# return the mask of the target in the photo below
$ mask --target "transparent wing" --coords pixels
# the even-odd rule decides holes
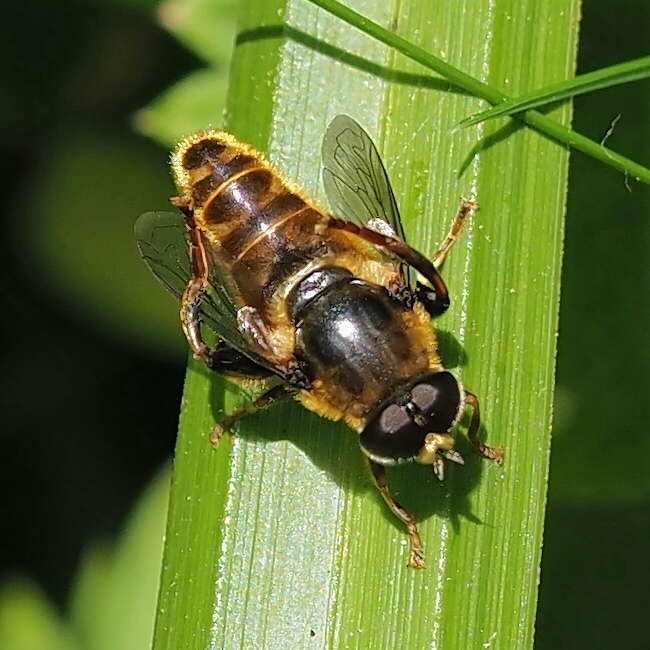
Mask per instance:
[[[137,244],[141,257],[147,266],[166,289],[179,300],[182,296],[190,276],[190,267],[188,255],[188,247],[183,216],[179,213],[173,212],[148,212],[141,215],[136,221],[134,230]]]
[[[138,248],[145,263],[163,286],[180,301],[191,275],[186,227],[183,215],[176,212],[146,212],[139,217],[135,225],[135,235]],[[201,318],[226,344],[242,353],[255,362],[273,372],[277,372],[276,368],[253,348],[254,342],[249,341],[237,327],[237,309],[226,290],[217,265],[212,264],[210,270],[210,292],[203,295],[201,307]]]
[[[331,122],[325,134],[322,147],[323,179],[325,190],[333,213],[337,216],[345,218],[360,225],[378,229],[371,221],[379,219],[387,224],[396,236],[405,242],[405,235],[398,208],[386,170],[372,140],[366,132],[355,120],[345,115],[338,115]],[[402,265],[402,273],[412,286],[410,269]]]

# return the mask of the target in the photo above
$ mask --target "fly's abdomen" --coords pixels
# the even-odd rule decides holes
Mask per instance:
[[[193,136],[182,142],[173,157],[172,164],[177,182],[191,202],[197,224],[214,247],[218,263],[228,274],[241,302],[263,311],[266,303],[280,284],[315,257],[323,254],[325,246],[321,233],[328,219],[312,206],[271,167],[258,152],[225,133],[207,132]]]

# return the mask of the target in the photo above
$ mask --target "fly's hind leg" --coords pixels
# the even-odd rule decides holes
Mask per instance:
[[[419,272],[432,286],[426,287],[418,283],[417,296],[432,317],[438,316],[445,312],[449,306],[449,297],[446,285],[433,263],[423,255],[399,238],[381,233],[371,228],[363,227],[351,222],[334,217],[330,217],[328,227],[346,231],[355,234],[374,245],[382,248]]]
[[[205,362],[208,366],[212,366],[212,359],[216,350],[211,348],[204,342],[201,330],[200,310],[202,297],[206,288],[200,278],[192,278],[189,282],[182,297],[181,302],[180,316],[182,329],[185,336],[195,357],[200,359]]]
[[[457,214],[447,235],[432,258],[432,262],[435,268],[439,269],[443,263],[448,252],[456,240],[464,224],[467,215],[472,211],[478,209],[478,203],[462,198]]]
[[[477,453],[486,458],[495,461],[498,465],[503,462],[504,453],[502,447],[492,447],[487,445],[481,441],[479,436],[480,420],[480,414],[478,398],[471,392],[465,390],[465,403],[472,406],[472,415],[470,421],[468,432],[468,437]]]
[[[210,437],[210,441],[213,445],[217,446],[224,433],[231,428],[234,423],[246,416],[255,413],[260,410],[264,409],[281,400],[291,397],[295,392],[284,384],[280,384],[272,388],[253,401],[250,402],[240,409],[225,417],[216,425]]]
[[[430,283],[430,287],[418,283],[417,296],[432,317],[437,317],[448,309],[450,302],[447,287],[438,269],[456,239],[469,212],[479,206],[475,202],[463,199],[451,228],[445,239],[431,261],[398,237],[388,234],[384,230],[380,231],[367,226],[363,227],[351,222],[331,216],[327,227],[343,230],[354,234],[373,244],[382,248],[416,270]]]
[[[181,298],[180,317],[183,332],[194,355],[210,366],[215,351],[204,342],[201,330],[200,308],[203,296],[207,288],[209,269],[206,252],[200,232],[195,223],[189,200],[185,197],[173,197],[170,202],[184,213],[186,226],[189,234],[189,255],[191,276]]]
[[[400,504],[395,499],[390,492],[388,486],[385,466],[368,459],[371,472],[375,483],[385,501],[391,510],[405,525],[409,534],[410,548],[410,552],[409,567],[421,569],[426,567],[424,560],[424,553],[421,539],[419,534],[415,517],[410,513]]]

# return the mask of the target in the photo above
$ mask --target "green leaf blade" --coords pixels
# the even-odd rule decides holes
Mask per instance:
[[[192,363],[185,394],[154,648],[407,648],[532,647],[546,485],[567,151],[544,137],[522,130],[465,164],[474,143],[470,132],[451,134],[452,125],[474,108],[477,100],[452,92],[362,33],[299,0],[272,3],[247,1],[231,79],[227,125],[237,136],[266,151],[273,162],[317,199],[322,199],[318,153],[326,125],[336,113],[349,113],[369,131],[386,161],[405,220],[408,239],[425,254],[432,254],[454,215],[461,195],[476,197],[482,205],[453,250],[443,272],[452,294],[452,309],[435,324],[443,331],[443,358],[462,360],[453,370],[479,396],[489,442],[506,447],[506,463],[502,468],[477,459],[460,432],[457,439],[467,465],[451,469],[441,485],[425,467],[390,468],[389,481],[399,500],[419,517],[429,569],[419,572],[407,568],[407,537],[372,487],[353,433],[288,403],[242,422],[233,440],[212,451],[206,437],[215,418],[236,406],[236,391],[228,392],[223,404],[207,373]],[[410,2],[388,7],[360,0],[353,7],[384,25],[395,21],[397,31],[427,43],[472,73],[500,79],[512,69],[512,53],[533,42],[529,57],[546,55],[547,67],[531,66],[523,53],[515,71],[514,88],[545,83],[573,68],[577,26],[555,4],[546,11],[543,25],[525,20],[525,11],[543,10],[542,3],[529,0],[520,8],[503,0],[481,3],[469,14],[460,7],[446,7],[432,21],[427,2]],[[289,25],[282,40],[276,27],[284,19]],[[556,114],[566,122],[567,109]]]

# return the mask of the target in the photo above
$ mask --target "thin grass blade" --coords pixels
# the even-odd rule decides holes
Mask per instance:
[[[486,100],[494,105],[510,99],[493,85],[487,84],[475,77],[464,72],[461,68],[450,65],[446,61],[369,19],[362,14],[334,0],[308,0],[312,3],[335,15],[349,24],[386,44],[424,66],[440,74],[446,79],[460,88]],[[650,169],[641,165],[562,125],[545,115],[533,110],[529,110],[516,116],[520,120],[539,131],[624,173],[628,176],[642,182],[650,184]]]
[[[492,108],[460,121],[458,127],[465,128],[499,116],[510,115],[551,103],[557,102],[578,95],[621,84],[648,78],[650,74],[650,55],[577,76],[572,79],[555,83],[519,96],[519,97],[503,102]]]

